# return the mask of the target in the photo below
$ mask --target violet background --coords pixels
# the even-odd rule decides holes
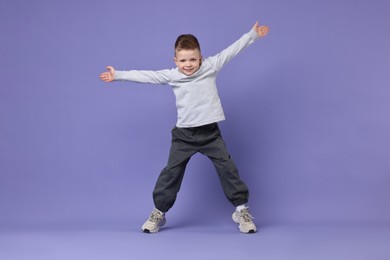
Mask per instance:
[[[248,31],[257,19],[271,27],[269,35],[253,44],[224,68],[218,79],[219,90],[227,118],[220,126],[227,145],[251,194],[249,205],[258,225],[302,223],[389,223],[390,219],[390,117],[390,32],[390,1],[347,0],[335,1],[306,0],[242,1],[203,0],[194,2],[145,0],[139,1],[41,1],[14,0],[0,2],[0,226],[44,226],[65,223],[97,226],[121,222],[126,226],[138,229],[153,208],[151,193],[160,170],[165,166],[170,146],[170,131],[176,121],[174,96],[169,86],[145,85],[127,82],[103,83],[97,77],[108,64],[120,69],[163,69],[173,67],[173,43],[180,33],[194,33],[201,43],[203,56],[214,55]],[[171,227],[198,226],[231,222],[230,216],[233,208],[224,197],[211,161],[197,154],[189,163],[177,202],[168,215]]]

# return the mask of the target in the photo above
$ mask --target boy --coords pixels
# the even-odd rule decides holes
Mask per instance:
[[[110,82],[114,80],[123,80],[143,83],[170,84],[175,95],[178,117],[176,125],[172,131],[172,141],[167,165],[160,173],[153,192],[153,197],[155,208],[148,219],[141,228],[145,233],[156,233],[166,223],[165,214],[173,205],[180,188],[186,166],[192,155],[199,152],[210,158],[214,165],[227,199],[237,208],[231,217],[238,224],[241,233],[255,233],[257,229],[245,204],[248,202],[248,188],[239,178],[238,171],[228,152],[217,123],[225,119],[216,85],[216,77],[221,68],[236,55],[251,44],[258,38],[265,36],[269,30],[269,26],[259,26],[257,21],[251,30],[230,46],[215,56],[203,60],[199,43],[195,36],[188,34],[179,36],[176,41],[174,62],[178,68],[155,71],[142,71],[138,70],[124,71],[117,71],[111,66],[107,67],[108,72],[102,72],[99,78],[105,82]]]

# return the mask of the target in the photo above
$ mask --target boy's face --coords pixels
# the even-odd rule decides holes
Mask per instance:
[[[175,56],[174,60],[176,65],[180,72],[186,75],[186,76],[190,76],[194,74],[200,67],[202,58],[199,49],[189,49],[191,50],[181,49],[183,50],[175,51]]]

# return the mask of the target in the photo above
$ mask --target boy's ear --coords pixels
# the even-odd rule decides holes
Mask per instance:
[[[176,57],[174,57],[174,62],[177,67],[179,67],[179,65],[178,61]]]

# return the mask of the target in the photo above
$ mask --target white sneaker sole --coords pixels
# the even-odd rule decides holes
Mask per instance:
[[[156,228],[152,229],[151,228],[147,228],[147,223],[148,221],[143,224],[142,228],[141,228],[144,233],[155,233],[159,232],[160,228],[161,227],[165,225],[166,221],[164,218],[164,220],[161,224],[160,222],[160,225],[157,225]]]

